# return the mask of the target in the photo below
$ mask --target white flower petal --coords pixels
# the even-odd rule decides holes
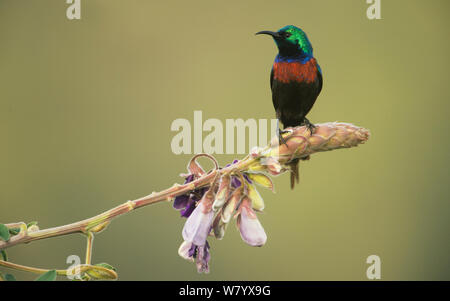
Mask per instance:
[[[191,256],[189,256],[189,251],[191,248],[193,243],[185,241],[180,245],[178,252],[179,255],[183,258],[189,261],[190,261],[194,262],[194,258]]]
[[[200,245],[204,245],[211,229],[214,213],[211,209],[206,210],[204,203],[200,202],[189,217],[186,222],[183,229],[182,233],[184,240],[192,243],[198,246]]]
[[[245,242],[251,246],[261,246],[265,244],[267,240],[267,236],[261,224],[252,209],[243,206],[241,212],[239,216],[239,228],[241,237]]]

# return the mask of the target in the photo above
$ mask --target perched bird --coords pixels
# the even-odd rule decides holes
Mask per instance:
[[[305,32],[299,28],[292,25],[287,25],[276,32],[270,31],[261,31],[255,34],[264,34],[272,36],[278,48],[279,52],[275,59],[270,76],[270,84],[272,92],[272,99],[276,114],[277,119],[283,124],[284,128],[302,125],[306,125],[312,134],[314,130],[314,126],[306,117],[313,106],[317,98],[321,91],[323,82],[321,69],[313,55],[313,48]],[[299,181],[298,168],[298,160],[295,160],[290,163],[291,171],[291,188],[295,186],[295,181]],[[278,133],[281,144],[285,142],[282,136],[283,131],[279,129]]]

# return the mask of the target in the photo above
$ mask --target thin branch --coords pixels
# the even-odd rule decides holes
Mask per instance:
[[[88,266],[89,265],[91,264],[92,254],[92,249],[93,245],[94,235],[92,232],[88,232],[87,235],[87,240],[86,255],[85,262]]]
[[[217,177],[231,173],[262,171],[270,172],[270,166],[264,166],[264,160],[275,156],[281,166],[297,158],[304,158],[314,153],[343,148],[353,147],[365,142],[369,137],[369,130],[345,123],[326,123],[317,125],[313,136],[305,126],[292,128],[290,133],[284,134],[284,139],[288,142],[279,146],[277,137],[266,147],[253,152],[242,160],[223,169],[216,169],[185,185],[175,184],[169,188],[159,192],[154,192],[139,199],[128,201],[120,205],[88,219],[65,225],[31,232],[22,229],[19,234],[12,237],[7,241],[0,241],[0,250],[6,249],[16,245],[43,239],[77,233],[97,233],[105,229],[110,222],[115,218],[142,207],[165,201],[171,201],[175,197],[199,188],[210,186]],[[7,224],[8,227],[19,226],[23,227],[23,223]],[[4,266],[8,265],[12,267],[13,263],[0,262]],[[281,169],[282,173],[288,169]]]
[[[26,266],[17,264],[11,262],[3,261],[5,260],[0,260],[0,266],[2,266],[13,269],[18,270],[35,273],[39,274],[43,274],[51,270],[45,269],[44,269]],[[67,275],[67,270],[56,270],[56,273],[59,275]]]

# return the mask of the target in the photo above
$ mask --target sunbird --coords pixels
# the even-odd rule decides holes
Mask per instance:
[[[313,135],[315,126],[305,117],[310,111],[322,89],[323,80],[321,69],[316,59],[313,55],[313,48],[305,32],[301,29],[292,25],[288,25],[276,31],[260,31],[255,34],[264,34],[272,36],[278,48],[278,53],[273,64],[270,75],[270,85],[272,93],[272,100],[278,121],[282,123],[285,128],[305,125]],[[298,160],[294,160],[290,163],[291,171],[291,188],[295,186],[295,181],[299,182],[298,165]],[[282,136],[283,132],[278,126],[278,132],[280,143],[286,143]]]

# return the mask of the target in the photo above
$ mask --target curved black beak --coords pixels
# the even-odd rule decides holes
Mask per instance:
[[[279,33],[278,32],[268,31],[259,31],[261,32],[257,32],[255,35],[263,34],[270,35],[274,38],[279,38],[281,37]]]

